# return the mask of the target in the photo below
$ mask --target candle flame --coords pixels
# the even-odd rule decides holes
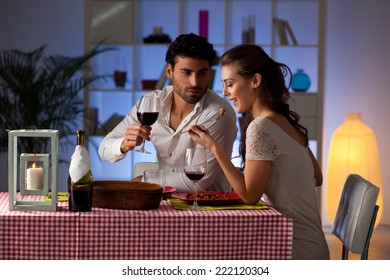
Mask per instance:
[[[32,168],[36,168],[36,162],[34,162],[32,166]]]

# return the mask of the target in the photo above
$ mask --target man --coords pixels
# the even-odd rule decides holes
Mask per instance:
[[[192,33],[178,36],[174,42],[170,44],[166,54],[166,75],[171,81],[172,85],[166,86],[161,90],[155,90],[147,94],[158,96],[161,100],[161,110],[157,121],[150,127],[140,125],[136,113],[136,106],[134,106],[121,123],[102,140],[99,149],[99,155],[102,160],[113,162],[123,159],[129,151],[142,144],[143,139],[150,140],[156,149],[159,168],[167,171],[167,185],[176,187],[177,191],[194,191],[194,185],[186,176],[183,170],[183,166],[186,148],[196,145],[186,131],[193,125],[205,123],[205,127],[210,133],[224,148],[230,156],[237,135],[236,114],[230,104],[222,97],[207,88],[211,77],[211,66],[218,58],[212,44],[208,43],[205,38]],[[207,174],[197,184],[203,190],[219,190],[226,191],[230,189],[226,179],[220,167],[212,153],[207,150],[208,164]],[[217,120],[213,125],[205,122],[219,114],[222,107],[225,111],[224,115]]]

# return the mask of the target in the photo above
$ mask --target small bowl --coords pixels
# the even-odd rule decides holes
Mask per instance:
[[[145,90],[151,90],[155,89],[156,83],[157,85],[158,80],[143,80],[141,81],[142,85],[142,89]]]
[[[163,196],[163,189],[160,185],[143,182],[121,181],[93,181],[93,201],[92,203],[93,207],[116,209],[139,210],[149,210],[158,208]]]

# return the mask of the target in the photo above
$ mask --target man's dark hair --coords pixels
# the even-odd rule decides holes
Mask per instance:
[[[170,44],[168,49],[166,55],[165,61],[173,67],[175,66],[177,56],[178,57],[188,57],[196,59],[205,60],[209,62],[210,67],[214,64],[218,63],[218,56],[212,45],[204,37],[197,35],[193,33],[183,34],[178,36],[175,41]]]

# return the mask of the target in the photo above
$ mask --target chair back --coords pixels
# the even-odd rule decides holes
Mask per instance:
[[[379,188],[357,174],[349,174],[343,188],[341,197],[333,226],[332,233],[340,239],[347,250],[357,254],[363,254],[365,250],[368,251],[368,246],[376,216],[375,211],[378,207],[376,204],[379,192]]]
[[[157,162],[138,162],[134,164],[133,177],[137,177],[138,176],[143,175],[144,171],[144,170],[153,169],[159,169],[159,163]]]

